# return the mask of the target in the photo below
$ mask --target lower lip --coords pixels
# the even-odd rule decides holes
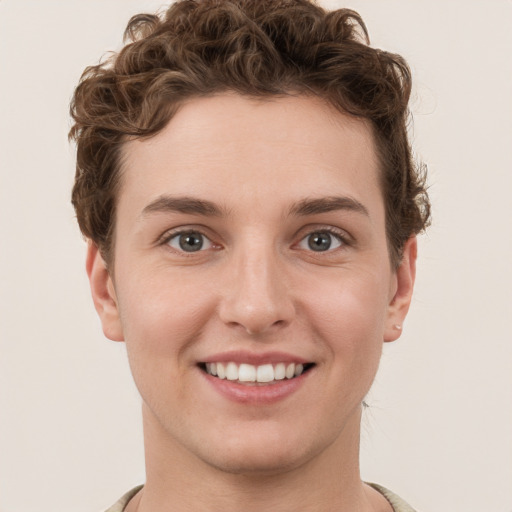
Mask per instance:
[[[225,397],[234,402],[250,404],[270,404],[278,402],[290,396],[300,388],[313,370],[313,367],[306,372],[297,377],[290,379],[276,381],[270,384],[258,385],[248,385],[233,381],[218,378],[210,375],[201,370],[204,377],[215,390]]]

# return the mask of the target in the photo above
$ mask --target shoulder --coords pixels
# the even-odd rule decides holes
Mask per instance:
[[[372,483],[367,484],[382,494],[389,502],[393,508],[394,512],[417,512],[401,498],[388,489],[378,484]]]
[[[143,486],[144,485],[139,485],[126,493],[113,505],[104,512],[123,512],[125,508],[128,503]]]

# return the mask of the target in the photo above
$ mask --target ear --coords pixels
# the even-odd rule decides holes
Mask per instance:
[[[400,265],[395,273],[395,286],[394,293],[388,307],[388,313],[384,335],[384,341],[389,342],[394,341],[400,337],[402,331],[402,327],[411,302],[415,279],[416,270],[417,248],[417,241],[415,235],[406,242],[403,251],[403,255]]]
[[[119,312],[118,304],[113,282],[105,263],[96,244],[89,240],[88,244],[86,264],[86,269],[89,279],[93,301],[97,312],[100,318],[105,336],[111,340],[116,341],[124,341],[124,337]]]

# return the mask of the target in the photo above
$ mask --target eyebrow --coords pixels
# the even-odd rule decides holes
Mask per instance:
[[[141,217],[145,216],[152,213],[156,213],[175,212],[189,214],[204,216],[212,216],[219,217],[225,215],[224,211],[211,201],[199,199],[191,197],[182,196],[178,197],[164,195],[158,198],[147,205],[141,212]]]
[[[184,196],[179,197],[164,195],[151,202],[142,210],[141,217],[154,213],[175,212],[194,215],[219,217],[226,216],[226,212],[211,201]],[[311,199],[307,198],[293,204],[289,211],[289,215],[304,216],[326,213],[338,210],[346,210],[351,211],[369,216],[369,212],[365,206],[354,198],[342,196],[343,197],[332,196],[328,197],[314,198]]]
[[[361,203],[354,198],[343,196],[332,196],[328,197],[316,198],[302,200],[293,205],[290,211],[290,215],[305,216],[330,212],[338,210],[346,210],[363,214],[369,217],[368,209]]]

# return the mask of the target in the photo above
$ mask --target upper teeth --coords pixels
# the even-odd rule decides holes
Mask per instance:
[[[265,364],[257,366],[245,363],[239,364],[232,362],[223,363],[219,362],[215,363],[206,363],[206,370],[208,374],[216,376],[219,378],[233,381],[266,383],[276,380],[290,379],[303,373],[304,367],[301,363],[290,363]]]

